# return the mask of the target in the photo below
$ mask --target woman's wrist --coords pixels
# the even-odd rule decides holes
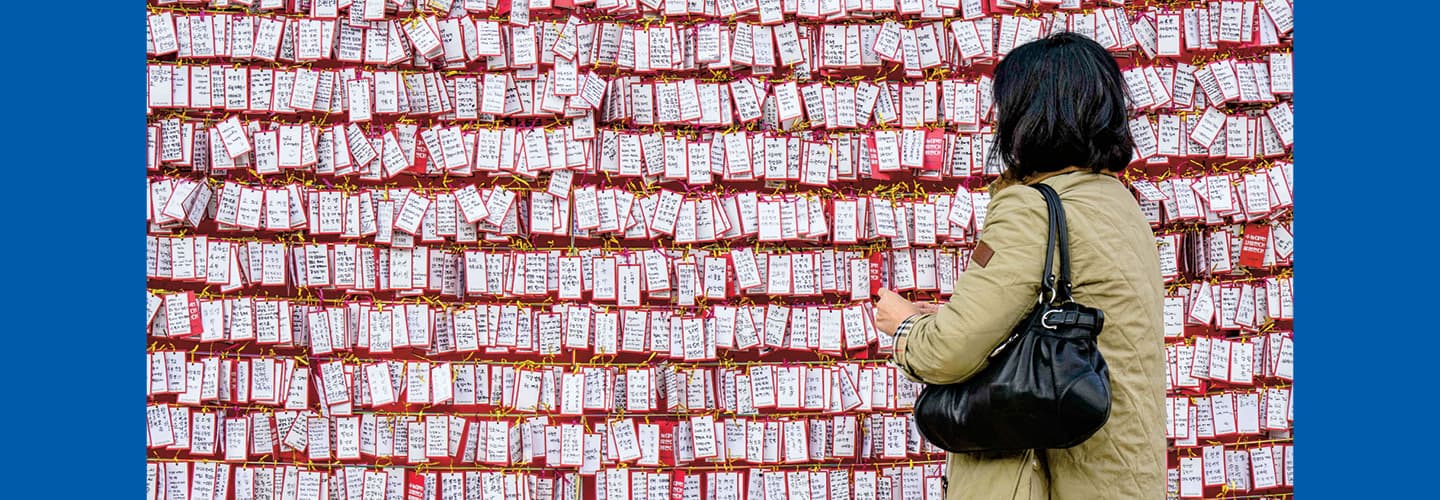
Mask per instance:
[[[924,313],[914,313],[907,317],[898,324],[894,334],[894,336],[897,341],[906,334],[910,332],[909,331],[914,325],[917,320],[925,315]]]
[[[903,375],[912,380],[917,381],[921,381],[904,363],[906,343],[906,337],[917,321],[925,315],[924,313],[916,313],[909,316],[900,322],[895,331],[892,344],[892,351],[889,357],[890,364],[900,370]]]

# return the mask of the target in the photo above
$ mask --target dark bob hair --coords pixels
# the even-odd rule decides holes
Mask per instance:
[[[1063,32],[1016,47],[996,66],[994,74],[994,100],[997,116],[995,151],[1013,176],[1022,179],[1032,175],[1077,166],[1097,172],[1122,170],[1131,162],[1133,142],[1129,131],[1126,87],[1117,62],[1101,45],[1076,33]]]

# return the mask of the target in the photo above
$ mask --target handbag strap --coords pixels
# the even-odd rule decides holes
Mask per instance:
[[[1044,274],[1042,278],[1042,297],[1047,294],[1063,302],[1072,301],[1072,287],[1068,238],[1068,230],[1064,208],[1058,193],[1051,186],[1036,183],[1033,187],[1039,191],[1046,201],[1048,212],[1048,231],[1045,258]],[[1053,253],[1057,246],[1060,257],[1060,266],[1058,279],[1052,272]]]

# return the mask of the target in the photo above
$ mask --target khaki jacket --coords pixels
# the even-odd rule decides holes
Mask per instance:
[[[1085,443],[1069,449],[1045,450],[1040,458],[1033,452],[1003,456],[967,454],[949,454],[946,500],[979,499],[1164,499],[1167,478],[1164,402],[1165,355],[1163,349],[1163,286],[1154,236],[1129,189],[1114,176],[1085,172],[1071,172],[1041,180],[1057,190],[1065,206],[1069,229],[1075,301],[1104,311],[1105,323],[1097,343],[1109,367],[1112,387],[1112,412],[1106,425]],[[1025,186],[1013,186],[994,192],[980,241],[993,252],[986,261],[983,250],[977,251],[966,271],[958,279],[950,302],[937,313],[919,318],[906,336],[896,342],[894,361],[908,377],[933,385],[965,381],[985,366],[987,357],[1036,303],[1046,241],[1047,207],[1040,192]]]

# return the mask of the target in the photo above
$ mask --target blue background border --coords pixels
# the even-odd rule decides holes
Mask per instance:
[[[1440,326],[1426,318],[1434,313],[1436,192],[1433,172],[1437,162],[1431,154],[1438,139],[1433,55],[1438,42],[1429,24],[1434,6],[1397,9],[1382,3],[1368,9],[1346,2],[1305,2],[1297,11],[1296,71],[1297,93],[1297,249],[1296,284],[1297,436],[1297,498],[1409,498],[1422,491],[1433,498],[1434,458],[1439,439],[1434,429],[1436,351],[1432,345]]]
[[[8,323],[2,328],[11,351],[0,366],[8,386],[5,467],[8,498],[139,498],[143,493],[142,333],[142,197],[144,58],[139,0],[88,2],[83,11],[65,10],[9,23],[0,35],[12,51],[3,85],[9,121],[4,159],[9,191],[3,202],[12,222],[37,213],[38,223],[11,223],[3,294]],[[1435,85],[1430,52],[1436,44],[1423,7],[1358,9],[1305,1],[1298,10],[1297,75],[1299,239],[1297,277],[1299,397],[1297,491],[1301,498],[1372,498],[1417,492],[1432,475],[1436,439],[1432,383],[1437,363],[1429,341],[1440,331],[1432,317],[1435,252],[1432,241],[1433,159],[1427,153],[1438,142]],[[71,191],[57,200],[42,193],[37,186],[59,186]],[[86,145],[59,131],[93,133]]]
[[[4,359],[0,364],[5,405],[0,414],[4,427],[3,473],[7,483],[0,497],[15,499],[50,498],[144,498],[143,327],[143,196],[145,57],[141,1],[105,1],[84,3],[6,4],[8,21],[0,32],[0,46],[10,47],[0,87],[5,103],[3,163],[7,228],[0,296],[4,296]],[[68,191],[56,197],[42,190],[44,186]]]

